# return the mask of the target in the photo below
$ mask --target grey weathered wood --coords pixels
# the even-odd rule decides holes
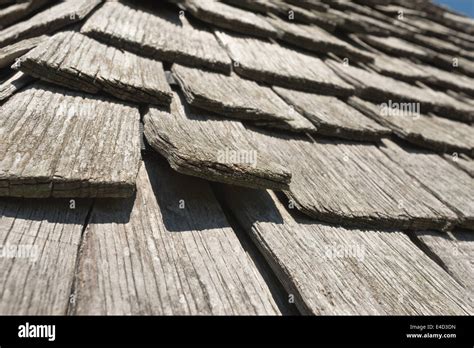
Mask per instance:
[[[282,13],[286,10],[280,6],[280,3],[270,0],[222,0],[222,2],[248,10],[249,10],[264,14],[273,13]]]
[[[0,48],[0,69],[5,67],[10,66],[14,63],[16,59],[20,57],[42,42],[47,39],[47,36],[43,35],[31,38],[20,41],[2,48]]]
[[[448,72],[444,70],[425,64],[426,65],[416,65],[421,69],[426,72],[427,76],[426,83],[433,86],[442,88],[447,89],[451,89],[469,94],[470,96],[474,96],[474,78],[470,77],[460,74],[456,74],[452,72]]]
[[[85,223],[87,214],[91,206],[91,201],[76,200],[74,210],[69,200],[34,200],[0,199],[0,241],[2,256],[0,260],[0,315],[65,315],[70,301],[75,299],[70,297],[75,272],[76,260],[81,239],[82,230]]]
[[[281,39],[289,43],[305,49],[326,54],[331,52],[344,58],[350,58],[357,61],[368,62],[373,61],[372,56],[365,52],[347,43],[321,28],[314,25],[298,24],[285,21],[277,17],[267,19],[272,25],[282,32]]]
[[[469,174],[472,177],[474,177],[474,160],[471,158],[463,154],[453,153],[450,155],[444,155],[444,158],[449,161],[453,165]]]
[[[409,82],[414,82],[419,81],[428,82],[431,76],[430,74],[423,69],[421,65],[415,64],[407,60],[394,57],[383,54],[374,54],[373,56],[374,60],[373,64],[369,64],[375,71],[383,75],[391,77],[395,79],[404,81]]]
[[[164,61],[199,67],[207,68],[228,73],[231,69],[231,61],[224,49],[220,46],[212,33],[196,29],[189,25],[179,25],[167,20],[166,16],[160,17],[161,13],[152,14],[126,5],[118,2],[107,2],[89,18],[81,29],[83,33],[117,47],[123,48],[144,56]]]
[[[463,288],[450,276],[411,242],[408,236],[398,231],[388,232],[369,230],[346,229],[318,223],[305,218],[294,218],[272,193],[227,186],[222,189],[226,202],[239,222],[250,235],[290,295],[294,297],[296,306],[303,314],[322,315],[442,315],[456,314],[465,315],[472,312],[472,308]]]
[[[443,202],[452,210],[458,214],[459,218],[456,223],[466,228],[474,229],[474,187],[474,179],[464,172],[458,169],[436,154],[425,151],[419,151],[414,149],[406,150],[396,144],[388,139],[384,139],[382,150],[385,153],[415,180],[420,182],[423,187],[435,195],[439,200]]]
[[[418,181],[409,176],[400,166],[392,161],[377,147],[372,144],[319,139],[312,141],[268,133],[257,138],[260,148],[267,149],[274,160],[284,164],[292,174],[289,189],[285,190],[293,205],[306,214],[318,220],[347,226],[406,229],[423,229],[427,226],[436,229],[444,228],[461,219],[444,204],[421,186]]]
[[[472,299],[474,292],[474,272],[472,272],[474,264],[474,235],[469,232],[456,231],[445,233],[434,231],[417,231],[413,233],[421,243],[425,250],[437,260],[449,274],[468,290],[468,298]]]
[[[189,104],[227,117],[233,117],[255,122],[265,126],[304,132],[315,132],[316,128],[308,119],[296,112],[268,87],[260,86],[256,82],[243,79],[235,74],[229,76],[186,67],[175,64],[172,68],[174,76],[180,85]]]
[[[319,133],[326,135],[355,140],[367,141],[376,140],[390,133],[389,129],[382,126],[378,123],[367,117],[349,105],[335,97],[318,95],[277,87],[273,87],[274,91],[284,99],[288,104],[293,106],[296,110],[309,119],[316,126]]]
[[[325,12],[328,10],[329,6],[326,4],[320,1],[316,0],[283,0],[287,3],[294,5],[296,5],[309,10],[316,10],[321,12]]]
[[[336,75],[317,57],[300,53],[267,41],[252,38],[248,38],[232,35],[222,32],[217,32],[218,38],[227,49],[234,62],[234,70],[240,75],[246,78],[271,84],[300,90],[313,91],[333,95],[347,96],[353,93],[353,88],[342,80]]]
[[[26,75],[21,72],[17,72],[5,80],[0,83],[0,103],[4,101],[10,97],[15,93],[26,85],[34,79]]]
[[[433,111],[439,113],[439,116],[470,122],[474,119],[474,108],[470,105],[457,100],[451,97],[447,94],[424,87],[420,87],[400,81],[366,70],[352,66],[334,62],[327,59],[326,63],[342,78],[355,86],[357,95],[364,99],[378,103],[399,102],[419,103],[421,111],[425,113]]]
[[[263,16],[214,0],[184,0],[184,8],[197,18],[214,26],[253,36],[257,36],[267,38],[277,38],[278,32]]]
[[[49,34],[61,28],[74,23],[83,19],[96,7],[103,1],[101,0],[66,0],[47,9],[24,21],[18,23],[0,31],[0,47],[8,45],[21,40],[45,34]]]
[[[164,105],[169,107],[172,97],[172,92],[167,82],[162,63],[158,61],[142,57],[101,43],[79,33],[67,31],[55,35],[20,58],[19,67],[23,72],[46,81],[91,93],[102,91],[124,100]]]
[[[78,94],[35,83],[7,100],[0,108],[0,132],[2,136],[0,151],[0,196],[31,197],[122,197],[132,195],[135,189],[135,181],[138,170],[140,151],[139,126],[139,112],[137,108],[88,95]]]
[[[227,221],[207,182],[194,178],[177,174],[169,168],[164,160],[146,160],[139,173],[137,198],[117,201],[102,200],[97,202],[94,208],[86,231],[78,268],[76,292],[76,305],[71,314],[134,315],[274,315],[280,313],[267,284]]]
[[[410,58],[415,57],[422,60],[430,60],[434,59],[434,57],[429,50],[407,41],[401,38],[390,36],[392,37],[381,37],[370,35],[361,36],[362,39],[371,45],[391,55],[402,57],[406,57]]]
[[[5,8],[0,8],[0,29],[7,27],[21,20],[50,2],[50,0],[22,0],[24,1],[19,1]]]
[[[360,99],[355,97],[349,98],[349,103],[368,116],[380,123],[393,130],[396,135],[416,145],[429,149],[442,152],[461,152],[469,154],[474,154],[474,127],[461,122],[454,121],[433,115],[428,115],[402,110],[400,114],[391,114],[381,106]]]
[[[270,188],[278,190],[288,187],[291,175],[284,167],[268,158],[263,150],[254,146],[252,139],[253,132],[247,130],[239,121],[220,119],[206,115],[206,112],[192,113],[183,103],[179,95],[175,94],[170,112],[154,108],[150,108],[144,119],[144,133],[148,141],[153,148],[167,158],[173,169],[185,174],[201,177],[210,180],[258,188]]]

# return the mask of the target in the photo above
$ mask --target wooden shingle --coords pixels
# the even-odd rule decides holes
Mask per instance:
[[[162,17],[158,14],[152,14],[143,10],[133,8],[119,2],[107,2],[89,18],[81,29],[81,32],[99,40],[114,46],[126,49],[141,55],[167,62],[174,62],[186,65],[206,68],[218,71],[229,73],[231,69],[231,61],[224,49],[220,46],[212,33],[196,29],[189,25],[179,25]]]
[[[47,36],[43,35],[41,36],[35,37],[23,40],[7,46],[0,48],[0,68],[2,68],[10,66],[14,63],[16,59],[20,57],[42,42],[47,39]]]
[[[0,31],[0,47],[6,46],[18,41],[29,38],[51,33],[63,27],[76,23],[84,18],[96,7],[103,1],[101,0],[65,0],[43,11],[24,21],[18,23]]]
[[[234,70],[240,75],[246,78],[279,86],[301,90],[319,92],[319,93],[340,96],[346,96],[352,94],[354,89],[336,75],[317,57],[301,53],[267,41],[256,39],[237,36],[222,32],[217,32],[218,38],[225,46],[234,62]]]
[[[86,231],[78,268],[75,307],[72,313],[80,315],[231,315],[275,315],[280,313],[268,284],[230,226],[208,183],[199,179],[180,175],[172,171],[164,160],[151,159],[146,161],[141,167],[136,198],[111,201],[98,201],[91,214],[91,219]]]
[[[296,112],[268,87],[262,86],[253,81],[243,79],[234,73],[230,76],[186,67],[175,64],[172,68],[173,74],[180,85],[189,104],[227,117],[232,117],[250,121],[266,126],[304,132],[315,132],[316,128],[308,119]]]
[[[260,250],[288,293],[294,297],[295,303],[300,312],[307,315],[402,315],[465,314],[471,311],[469,302],[462,287],[449,275],[412,243],[409,237],[400,231],[385,232],[381,231],[350,229],[322,224],[302,217],[294,218],[272,193],[241,188],[226,186],[221,188],[225,200],[232,212]]]
[[[326,135],[347,139],[366,141],[376,140],[390,133],[389,129],[382,126],[378,123],[367,117],[349,105],[335,97],[318,95],[277,87],[273,87],[276,93],[282,97],[285,101],[317,126],[318,133]]]
[[[10,98],[0,108],[0,132],[2,136],[2,145],[0,149],[0,196],[31,197],[123,197],[132,195],[135,189],[135,181],[138,170],[140,152],[139,131],[139,112],[137,108],[91,96],[67,92],[42,84],[33,84]]]
[[[207,115],[206,112],[191,112],[179,95],[175,94],[170,112],[151,107],[144,118],[144,133],[148,141],[153,148],[167,158],[173,169],[184,174],[200,177],[209,180],[257,188],[269,188],[279,190],[288,187],[291,175],[286,169],[277,162],[273,162],[265,153],[264,149],[256,148],[252,141],[252,132],[245,129],[241,122],[232,120],[220,119]]]
[[[29,52],[20,59],[19,67],[23,72],[46,81],[90,93],[95,93],[102,91],[124,100],[164,105],[169,106],[172,96],[171,89],[167,82],[162,63],[108,46],[79,33],[71,32],[58,33]]]

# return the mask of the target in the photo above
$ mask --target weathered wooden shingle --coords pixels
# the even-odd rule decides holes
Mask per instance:
[[[288,105],[268,87],[260,86],[255,82],[241,78],[235,74],[229,76],[186,67],[175,64],[172,69],[174,76],[180,85],[189,104],[227,117],[233,117],[258,123],[259,125],[305,132],[315,132],[316,128],[311,122]]]
[[[399,231],[387,232],[367,230],[348,229],[322,224],[303,218],[294,218],[272,193],[227,186],[222,188],[226,202],[239,222],[250,235],[289,294],[293,295],[297,307],[303,314],[322,315],[437,315],[459,314],[464,315],[472,311],[469,300],[465,295],[465,290],[450,276],[412,243],[408,236]]]
[[[65,0],[52,7],[45,10],[39,13],[25,21],[20,22],[5,29],[0,32],[0,47],[8,45],[20,40],[54,32],[54,31],[83,19],[96,7],[103,1],[101,0]]]
[[[270,188],[278,190],[288,187],[291,175],[283,166],[271,160],[265,155],[265,151],[254,146],[252,142],[252,132],[245,129],[241,122],[232,120],[219,119],[204,114],[207,112],[194,113],[186,107],[178,94],[175,94],[170,113],[156,108],[150,108],[144,119],[145,123],[144,131],[146,138],[152,147],[166,157],[173,169],[181,173],[204,178],[210,180],[258,188]]]
[[[468,290],[467,298],[472,300],[474,293],[474,272],[472,272],[474,264],[474,236],[472,232],[456,231],[445,233],[434,231],[417,231],[413,233],[420,242],[423,249],[440,263],[447,272]]]
[[[356,87],[356,94],[362,98],[371,101],[379,103],[389,103],[390,101],[398,103],[405,102],[419,104],[421,112],[428,112],[435,111],[441,116],[469,122],[474,120],[474,108],[470,105],[457,100],[444,93],[427,88],[423,88],[366,70],[352,66],[342,64],[327,60],[328,65],[332,67],[333,71]]]
[[[167,62],[175,62],[186,65],[207,68],[228,73],[231,69],[231,61],[224,49],[220,46],[212,33],[196,29],[189,25],[178,25],[164,18],[160,17],[160,13],[149,13],[139,9],[135,9],[119,2],[107,2],[89,18],[82,28],[81,32],[112,45],[129,50],[141,55]]]
[[[268,284],[228,223],[207,182],[175,173],[169,168],[164,160],[146,160],[140,171],[137,194],[135,199],[109,201],[98,200],[91,214],[91,219],[86,231],[78,268],[75,307],[72,314],[131,315],[274,315],[280,313]]]
[[[399,137],[419,146],[429,149],[442,152],[461,152],[469,154],[474,154],[474,127],[461,122],[451,120],[433,115],[428,115],[422,114],[413,110],[405,110],[404,108],[390,109],[353,97],[349,99],[349,103],[370,117],[389,128]]]
[[[226,4],[222,2],[214,0],[184,0],[184,8],[197,18],[212,25],[214,27],[220,27],[226,29],[253,36],[258,36],[266,38],[277,38],[278,32],[263,16],[232,6]]]
[[[87,95],[83,95],[56,89],[42,84],[35,84],[16,94],[0,107],[0,131],[2,139],[0,150],[0,196],[31,197],[122,197],[132,195],[135,189],[135,181],[138,171],[140,153],[139,130],[139,112],[137,108]]]
[[[0,103],[4,101],[10,97],[20,89],[26,85],[34,79],[26,75],[21,72],[17,72],[5,80],[0,82]]]
[[[35,37],[23,40],[7,46],[0,48],[0,69],[5,67],[10,66],[14,63],[16,59],[20,57],[42,42],[47,39],[47,36],[43,35],[41,36]]]
[[[343,58],[350,58],[357,61],[368,62],[374,61],[373,60],[372,56],[365,52],[347,43],[321,28],[314,25],[297,24],[297,23],[285,21],[277,17],[273,17],[268,19],[272,25],[282,32],[280,39],[288,43],[304,49],[322,53],[324,54],[333,53],[342,57]]]
[[[470,96],[474,96],[474,78],[463,75],[450,72],[425,64],[426,65],[416,65],[426,73],[427,79],[423,81],[433,86],[440,88],[446,89],[450,89],[463,92],[469,94]]]
[[[75,272],[76,260],[80,244],[82,231],[91,205],[90,201],[77,200],[73,202],[74,210],[69,200],[36,200],[0,199],[0,241],[2,258],[0,256],[0,314],[5,315],[66,315],[69,304],[75,299],[70,297]]]
[[[222,0],[222,2],[248,10],[249,10],[264,14],[273,13],[280,13],[285,12],[285,9],[281,7],[279,3],[272,0]]]
[[[171,103],[172,93],[167,81],[161,62],[143,57],[108,46],[79,33],[70,31],[58,33],[20,58],[19,67],[23,72],[46,81],[91,93],[103,91],[118,98],[135,102],[158,104],[167,106]]]
[[[234,70],[239,74],[250,79],[267,83],[300,90],[313,91],[331,95],[346,96],[352,94],[354,90],[352,86],[348,85],[335,74],[317,57],[301,53],[270,42],[258,39],[237,36],[222,32],[217,32],[218,38],[227,49],[234,62]]]
[[[319,133],[326,135],[355,140],[368,141],[380,139],[381,137],[390,133],[389,129],[384,127],[335,97],[318,95],[277,87],[273,87],[276,93],[282,97],[285,101],[312,122],[316,126]]]
[[[449,161],[453,165],[469,174],[472,177],[474,177],[474,159],[471,158],[463,154],[459,154],[454,152],[455,153],[453,153],[449,155],[444,155],[444,158]]]
[[[375,71],[387,76],[400,80],[408,82],[412,82],[419,81],[427,82],[430,77],[429,73],[422,69],[422,66],[413,63],[407,60],[402,59],[395,57],[390,56],[383,54],[373,54],[374,62],[370,65]]]
[[[21,20],[40,8],[45,5],[51,2],[50,0],[22,0],[20,1],[16,1],[12,4],[4,8],[0,8],[0,30]]]
[[[413,149],[404,149],[388,139],[384,139],[381,149],[384,152],[415,180],[419,181],[424,188],[432,193],[441,201],[445,203],[450,209],[458,214],[459,218],[457,224],[470,229],[474,229],[474,187],[474,179],[464,172],[458,169],[438,155],[430,152]]]
[[[292,174],[289,190],[284,190],[294,206],[309,216],[319,220],[347,226],[384,228],[413,229],[431,228],[440,229],[455,221],[462,221],[448,207],[421,186],[419,182],[404,172],[400,166],[391,160],[377,147],[371,144],[320,139],[309,141],[269,133],[265,134],[260,133],[259,144],[270,151],[271,156],[285,165]]]

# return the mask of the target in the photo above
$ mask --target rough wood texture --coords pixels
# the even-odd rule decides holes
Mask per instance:
[[[81,20],[85,17],[96,7],[101,3],[101,0],[66,0],[39,13],[25,21],[20,22],[5,29],[0,32],[0,47],[8,45],[20,40],[51,33],[61,28]]]
[[[385,153],[415,180],[421,183],[424,188],[434,194],[439,200],[443,202],[452,210],[458,214],[459,218],[457,224],[465,228],[474,229],[474,202],[472,198],[474,197],[474,179],[467,174],[452,165],[436,154],[424,151],[415,150],[415,149],[406,150],[389,140],[384,138],[382,150]]]
[[[172,69],[173,74],[180,85],[189,104],[196,107],[226,116],[247,120],[266,126],[304,132],[315,132],[316,128],[308,119],[296,112],[268,87],[261,86],[252,81],[243,79],[235,74],[229,76],[186,67],[175,64]]]
[[[472,177],[474,177],[474,160],[466,155],[454,153],[450,155],[444,155],[444,158],[448,160],[453,165],[469,174]]]
[[[0,9],[0,30],[4,28],[21,20],[40,8],[50,2],[50,0],[28,0],[24,1],[18,1],[10,6]]]
[[[5,67],[10,66],[14,63],[16,59],[20,57],[35,47],[39,44],[47,39],[47,36],[43,35],[41,36],[35,37],[23,40],[8,46],[0,48],[0,69]]]
[[[422,60],[430,60],[434,57],[424,48],[400,38],[391,36],[392,37],[381,37],[370,35],[361,36],[362,39],[371,45],[387,53],[388,54],[400,57],[406,57],[410,58],[415,57]]]
[[[293,106],[296,110],[309,119],[316,126],[319,133],[326,135],[347,139],[366,141],[376,140],[390,133],[389,129],[382,126],[375,122],[344,102],[332,96],[324,96],[286,89],[278,87],[273,87],[274,91],[284,99],[288,104]]]
[[[71,292],[82,231],[91,202],[85,201],[75,201],[75,209],[70,209],[70,200],[35,200],[1,199],[0,204],[0,242],[2,254],[0,258],[0,315],[65,315],[71,299]]]
[[[313,142],[271,134],[261,134],[258,147],[269,150],[274,159],[285,165],[292,174],[289,190],[284,190],[297,208],[307,215],[319,220],[347,226],[408,229],[444,228],[451,223],[459,220],[455,214],[392,161],[377,147],[372,144],[336,141],[320,139]]]
[[[356,94],[364,99],[378,103],[398,102],[419,103],[421,111],[425,113],[433,111],[439,113],[441,116],[469,122],[474,120],[474,108],[470,105],[457,100],[444,93],[429,89],[420,87],[390,78],[376,73],[352,66],[346,65],[327,60],[326,61],[339,76],[356,87]]]
[[[106,100],[56,89],[42,84],[35,84],[16,94],[0,107],[0,134],[2,134],[2,145],[0,149],[0,196],[31,197],[122,197],[132,195],[135,189],[135,181],[138,171],[140,152],[139,125],[139,109]]]
[[[172,92],[167,82],[162,63],[157,61],[146,58],[102,44],[82,34],[70,31],[58,33],[25,55],[21,57],[19,67],[23,72],[46,81],[90,93],[95,93],[102,91],[124,100],[169,106],[172,98]]]
[[[463,286],[468,290],[468,298],[472,299],[474,292],[474,273],[472,272],[474,261],[474,235],[469,232],[456,231],[445,233],[434,231],[417,231],[413,233],[420,242],[423,249],[436,260],[438,261],[445,270]]]
[[[26,75],[21,72],[17,72],[10,77],[0,83],[0,104],[26,85],[33,80],[32,78]]]
[[[370,66],[377,72],[383,75],[386,75],[395,79],[409,82],[413,82],[420,81],[427,82],[430,78],[430,74],[425,71],[420,65],[412,63],[412,62],[398,58],[389,56],[384,54],[373,54],[374,62]]]
[[[217,32],[218,38],[227,49],[234,62],[234,70],[239,74],[249,79],[300,90],[313,91],[331,95],[346,96],[352,94],[354,89],[336,75],[317,57],[300,53],[289,49],[274,43],[257,39],[234,36],[223,32]]]
[[[277,30],[262,16],[253,13],[215,0],[184,0],[184,8],[197,18],[214,26],[253,36],[258,36],[266,38],[276,38],[278,34]]]
[[[74,314],[132,315],[272,315],[280,313],[267,284],[227,221],[207,182],[172,172],[164,161],[147,160],[140,171],[138,189],[135,199],[115,201],[99,201],[94,208],[89,226],[86,231],[79,264]],[[180,202],[184,202],[184,208],[180,210]]]
[[[399,232],[364,231],[324,225],[304,218],[295,218],[287,212],[285,208],[272,193],[227,186],[222,189],[226,202],[239,222],[250,235],[288,292],[294,296],[297,307],[303,314],[322,315],[433,315],[468,314],[473,311],[463,288],[443,270],[412,243],[406,234]]]
[[[231,61],[224,49],[220,46],[212,33],[194,28],[188,25],[178,25],[164,18],[160,17],[161,13],[152,14],[139,9],[135,9],[118,2],[107,2],[89,18],[82,28],[81,32],[117,47],[123,48],[144,56],[164,61],[205,68],[229,73],[231,69]]]
[[[269,188],[279,190],[287,188],[291,177],[290,173],[279,164],[272,161],[268,158],[263,150],[253,146],[251,137],[253,133],[245,129],[241,122],[231,120],[219,119],[208,116],[191,112],[183,103],[179,95],[175,94],[171,108],[171,112],[164,111],[152,107],[145,116],[145,126],[144,133],[148,141],[153,148],[167,158],[173,169],[181,173],[204,178],[210,180],[258,188]]]
[[[344,58],[349,58],[363,62],[369,62],[373,61],[372,56],[365,52],[352,46],[333,35],[323,29],[313,25],[298,24],[285,21],[277,17],[267,19],[272,25],[282,32],[280,39],[291,44],[307,50],[309,50],[326,54],[326,53],[331,52]]]
[[[280,13],[284,12],[284,10],[279,3],[271,0],[222,0],[222,2],[248,10],[254,11],[262,14],[273,13]]]
[[[463,123],[431,115],[430,116],[409,111],[403,111],[399,114],[391,114],[378,105],[353,97],[351,97],[349,103],[368,116],[380,123],[393,130],[396,135],[405,140],[416,145],[429,149],[441,152],[461,152],[469,154],[474,154],[474,127]]]
[[[474,78],[450,72],[427,65],[418,65],[421,70],[425,71],[427,76],[426,83],[436,87],[447,89],[451,89],[469,94],[470,96],[474,96]]]

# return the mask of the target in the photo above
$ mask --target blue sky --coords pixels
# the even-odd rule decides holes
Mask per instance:
[[[458,12],[464,13],[463,14],[471,17],[474,18],[474,0],[435,0],[436,3],[445,5]]]

